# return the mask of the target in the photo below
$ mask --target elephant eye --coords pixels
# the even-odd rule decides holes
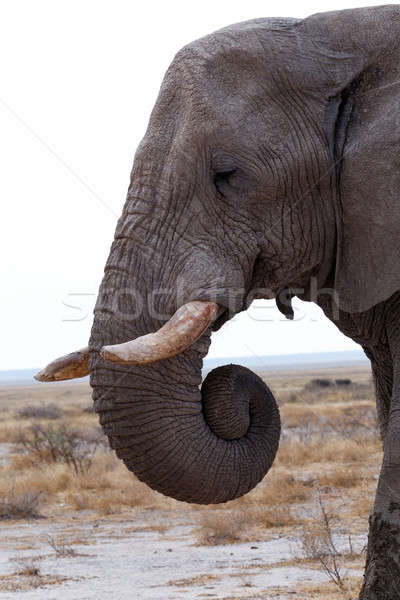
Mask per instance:
[[[233,176],[236,171],[236,169],[231,169],[227,170],[221,171],[215,173],[214,178],[214,184],[219,192],[221,187],[224,183],[228,183],[230,178]]]

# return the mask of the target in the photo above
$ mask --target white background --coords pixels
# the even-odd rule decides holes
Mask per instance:
[[[93,305],[118,216],[125,198],[134,151],[143,134],[164,73],[177,50],[190,41],[232,23],[257,17],[280,16],[304,17],[315,12],[375,4],[371,2],[296,2],[217,0],[196,2],[152,1],[7,1],[0,3],[0,44],[1,66],[0,93],[0,190],[3,212],[0,227],[1,260],[0,369],[38,367],[56,356],[86,345],[90,331]],[[213,337],[211,356],[293,353],[353,349],[357,345],[342,336],[315,306],[298,302],[298,321],[287,323],[270,302],[252,309],[253,318],[243,314]]]

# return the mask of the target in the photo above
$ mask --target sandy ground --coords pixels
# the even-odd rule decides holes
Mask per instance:
[[[97,520],[89,515],[85,522],[80,514],[79,522],[59,523],[50,520],[2,526],[2,539],[0,555],[0,572],[5,575],[15,572],[16,562],[39,566],[43,581],[37,580],[38,587],[24,591],[0,592],[0,599],[13,600],[21,598],[28,600],[94,600],[99,597],[116,600],[141,599],[145,600],[215,598],[221,599],[236,598],[297,598],[306,600],[307,596],[296,592],[296,583],[324,582],[327,576],[313,568],[277,565],[280,561],[291,560],[296,553],[296,540],[274,534],[269,541],[208,547],[194,546],[191,528],[179,526],[169,528],[166,534],[151,531],[152,514],[136,518],[133,513],[129,521],[118,518]],[[48,542],[48,535],[69,541],[76,555],[72,557],[57,557]],[[55,581],[48,585],[45,580]],[[361,538],[355,542],[362,545]]]

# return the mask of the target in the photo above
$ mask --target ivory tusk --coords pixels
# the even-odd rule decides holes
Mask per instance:
[[[89,356],[89,348],[85,347],[77,351],[58,358],[51,362],[42,370],[33,377],[40,382],[49,382],[65,380],[83,377],[89,374],[89,368],[88,364]]]
[[[169,320],[156,332],[147,334],[125,343],[105,346],[101,349],[100,354],[105,360],[123,364],[131,364],[142,365],[152,363],[175,356],[193,344],[205,331],[211,324],[216,317],[220,306],[216,302],[195,300],[187,303],[180,307]]]

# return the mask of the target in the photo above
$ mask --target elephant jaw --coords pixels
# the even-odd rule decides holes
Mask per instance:
[[[100,351],[101,356],[106,360],[120,364],[141,365],[149,364],[178,355],[192,345],[209,327],[217,316],[220,308],[216,302],[196,300],[186,303],[177,310],[168,322],[163,325],[158,331],[142,336],[130,341],[120,344],[105,346]],[[83,377],[89,374],[89,350],[88,347],[56,359],[34,376],[36,380],[43,382],[59,381]]]

